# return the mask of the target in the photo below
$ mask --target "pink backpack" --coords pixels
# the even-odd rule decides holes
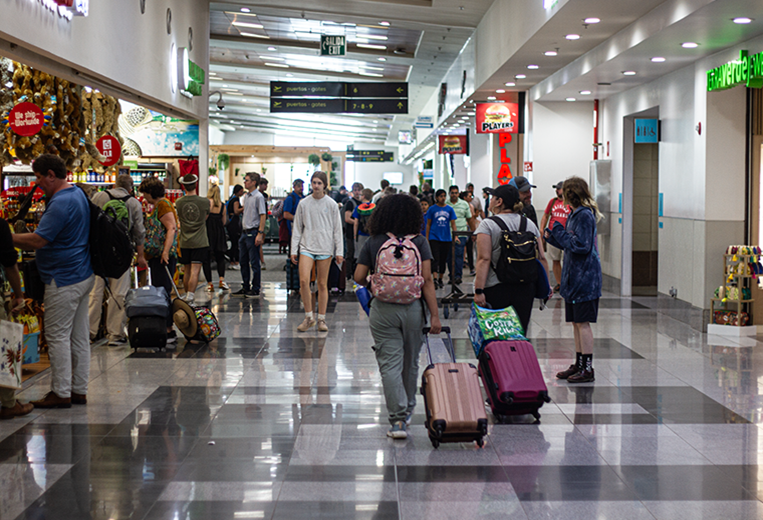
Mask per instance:
[[[409,235],[399,238],[390,233],[386,233],[390,238],[383,244],[377,253],[375,271],[369,278],[373,296],[383,302],[401,304],[408,304],[421,298],[421,291],[424,284],[424,279],[420,272],[422,263],[419,250],[411,240],[417,235]]]

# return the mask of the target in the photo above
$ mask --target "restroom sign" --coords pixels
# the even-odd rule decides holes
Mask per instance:
[[[635,119],[635,124],[634,143],[659,143],[659,120],[655,119]]]

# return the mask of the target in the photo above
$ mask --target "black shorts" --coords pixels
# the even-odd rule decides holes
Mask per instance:
[[[208,260],[209,256],[209,248],[199,248],[195,249],[185,248],[180,248],[180,256],[178,259],[180,263],[184,265],[188,265],[193,263],[198,264],[203,264]]]
[[[579,323],[596,323],[598,314],[599,303],[599,299],[582,302],[574,303],[565,302],[565,310],[566,322]]]

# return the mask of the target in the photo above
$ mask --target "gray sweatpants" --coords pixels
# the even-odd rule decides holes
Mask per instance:
[[[418,383],[418,361],[423,339],[422,330],[425,324],[423,308],[419,300],[407,305],[393,304],[372,300],[369,320],[374,343],[373,347],[380,370],[390,424],[403,420],[415,408]]]

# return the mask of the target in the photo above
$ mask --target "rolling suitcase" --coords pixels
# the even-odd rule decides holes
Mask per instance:
[[[337,265],[336,261],[332,259],[329,274],[328,283],[329,291],[336,292],[341,295],[345,292],[346,286],[346,270],[347,260],[343,261],[341,268]]]
[[[427,350],[430,364],[423,373],[421,390],[426,410],[426,425],[432,445],[436,448],[443,442],[463,442],[476,441],[479,446],[483,446],[488,424],[477,369],[471,363],[456,363],[449,327],[441,327],[448,337],[448,349],[453,363],[433,363],[428,337],[429,328],[424,329]]]
[[[138,277],[136,271],[135,282],[135,288],[128,291],[124,301],[125,307],[125,313],[128,320],[127,327],[130,346],[134,349],[143,348],[148,349],[161,350],[166,347],[167,339],[167,322],[170,311],[170,300],[164,288],[150,285],[138,288]]]
[[[287,258],[285,267],[286,273],[286,287],[287,291],[292,291],[290,290],[299,291],[300,287],[299,272],[298,265],[294,265],[289,258]]]
[[[521,340],[510,340],[508,341],[493,341],[485,346],[479,358],[479,372],[489,396],[488,401],[496,418],[502,420],[504,416],[532,414],[536,419],[540,419],[539,410],[545,402],[550,402],[546,385],[543,378],[535,350],[529,341]]]

